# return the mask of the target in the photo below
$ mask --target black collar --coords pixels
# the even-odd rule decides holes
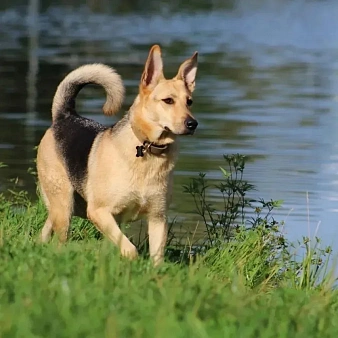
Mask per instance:
[[[162,154],[167,150],[169,146],[168,144],[160,145],[152,143],[148,141],[144,141],[142,146],[136,146],[136,151],[137,149],[136,156],[137,157],[143,157],[146,152],[148,152],[154,155],[156,155],[158,156]]]

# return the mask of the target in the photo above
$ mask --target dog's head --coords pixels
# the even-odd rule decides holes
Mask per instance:
[[[190,58],[181,64],[177,74],[174,78],[167,80],[163,74],[163,66],[160,46],[154,45],[150,50],[141,79],[139,90],[139,94],[134,103],[133,108],[133,123],[135,128],[147,139],[152,142],[161,143],[169,143],[174,141],[176,135],[182,135],[193,134],[198,124],[192,115],[190,109],[193,102],[192,95],[195,85],[195,78],[197,70],[197,52]]]

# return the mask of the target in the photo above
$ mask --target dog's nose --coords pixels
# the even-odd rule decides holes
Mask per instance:
[[[195,119],[191,118],[189,118],[185,120],[185,125],[188,130],[192,131],[196,129],[198,125],[198,123]]]

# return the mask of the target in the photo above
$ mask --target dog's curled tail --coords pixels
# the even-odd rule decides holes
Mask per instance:
[[[76,69],[69,73],[58,86],[53,100],[52,109],[52,118],[54,122],[59,117],[75,114],[75,99],[80,90],[87,84],[96,84],[102,86],[105,90],[107,98],[103,108],[104,114],[111,115],[117,112],[123,103],[125,89],[120,75],[112,68],[103,64],[87,64]]]

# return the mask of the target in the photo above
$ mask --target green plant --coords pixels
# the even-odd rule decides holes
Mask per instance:
[[[224,155],[228,169],[220,167],[223,177],[222,181],[216,184],[211,184],[207,181],[205,173],[200,173],[197,178],[191,178],[189,184],[183,186],[184,192],[190,194],[193,198],[196,207],[196,211],[203,219],[207,236],[204,245],[211,248],[220,243],[229,241],[234,235],[234,228],[244,225],[249,228],[253,228],[264,225],[267,228],[272,227],[278,224],[272,216],[273,209],[281,205],[281,201],[275,201],[271,200],[267,202],[262,199],[256,199],[248,198],[247,194],[256,188],[243,178],[246,161],[246,157],[240,154]],[[211,201],[209,191],[216,189],[218,193],[222,198],[222,204],[215,205],[216,203]],[[249,218],[246,214],[250,214]]]
[[[294,255],[290,255],[288,272],[289,274],[288,282],[294,289],[304,289],[309,290],[317,288],[324,288],[331,287],[337,279],[334,274],[335,272],[330,265],[332,262],[332,248],[328,246],[321,247],[321,240],[315,236],[313,240],[308,237],[303,237],[302,241],[298,241]],[[291,247],[295,248],[295,244],[290,244]],[[296,255],[297,252],[301,254]]]

